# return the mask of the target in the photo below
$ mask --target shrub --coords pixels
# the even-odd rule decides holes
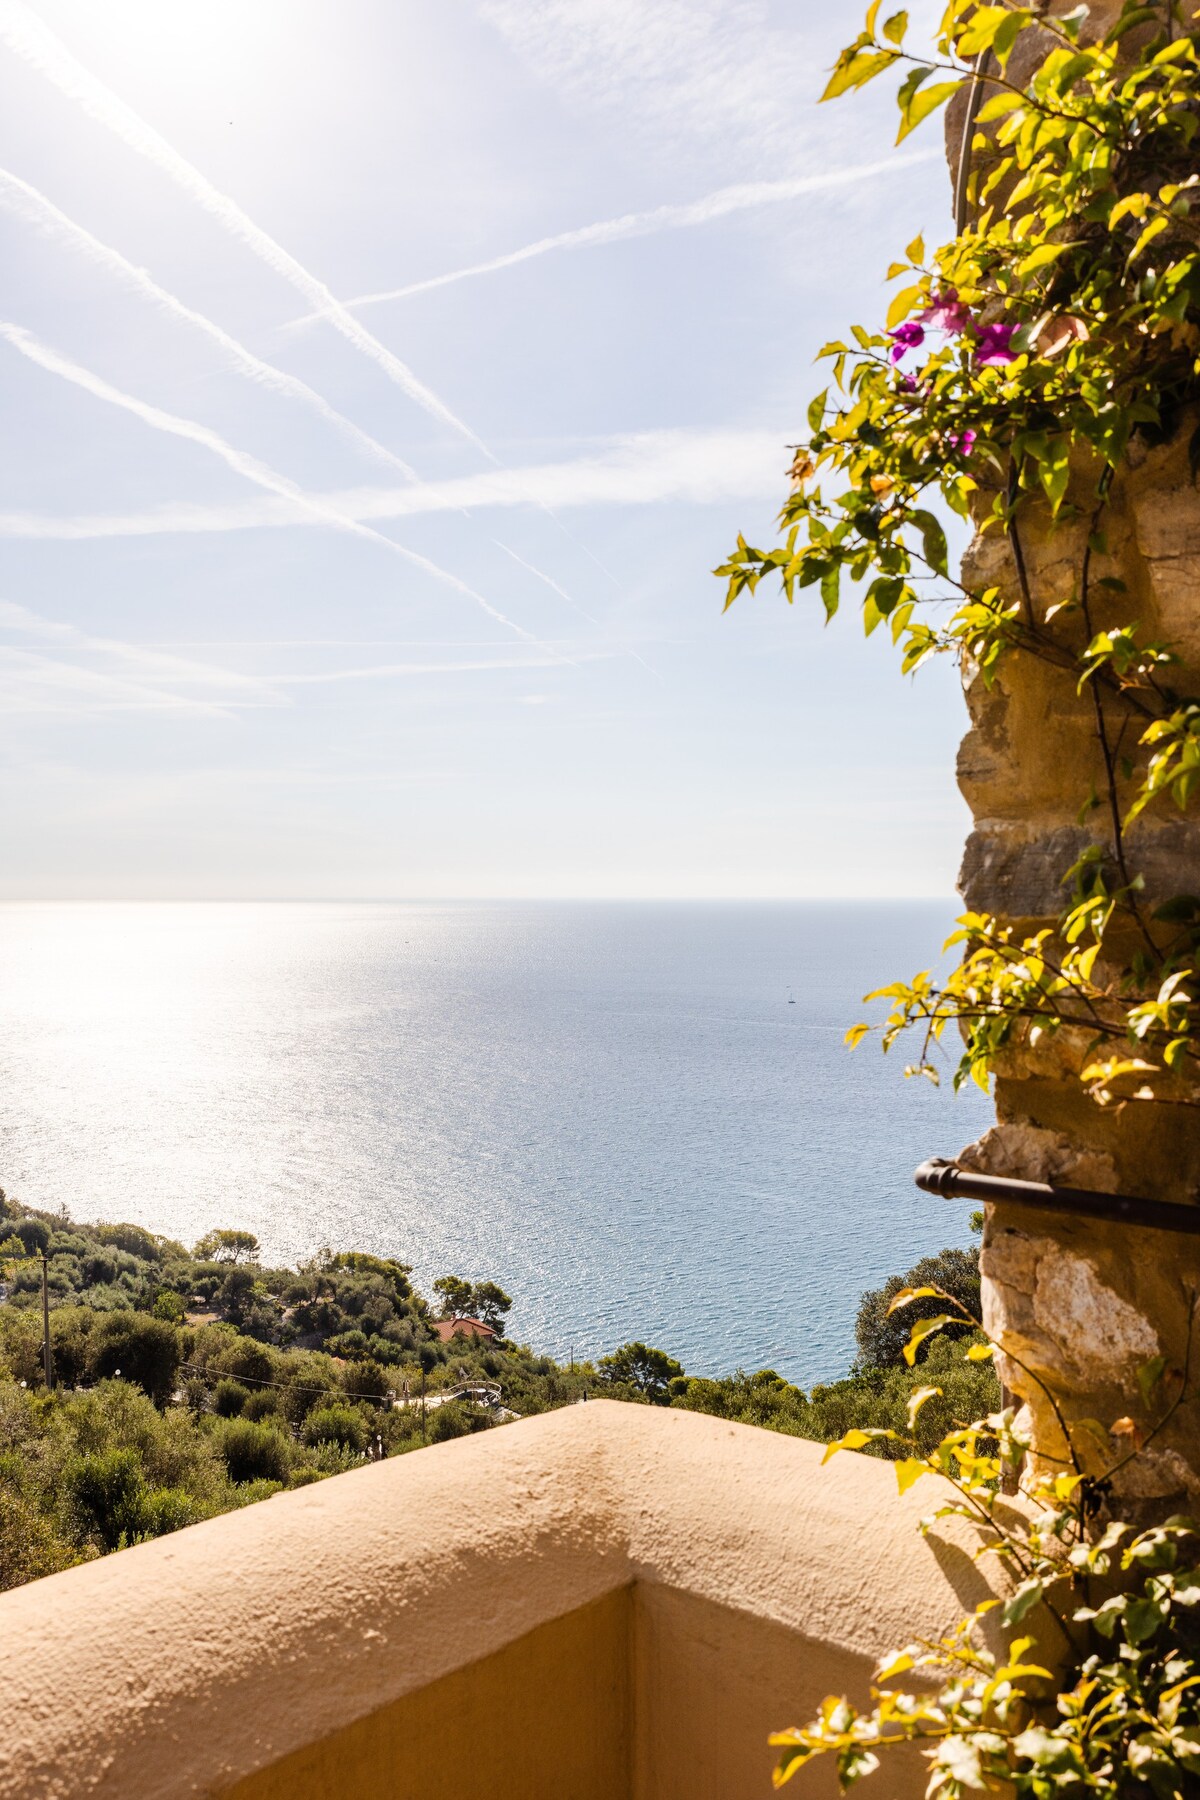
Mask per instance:
[[[0,1590],[5,1590],[72,1566],[86,1556],[60,1533],[54,1522],[21,1494],[5,1485],[0,1485]]]
[[[181,1295],[169,1289],[164,1289],[156,1296],[152,1316],[176,1325],[182,1324],[186,1310],[185,1303]]]
[[[111,1449],[100,1453],[80,1455],[70,1463],[64,1473],[63,1488],[68,1511],[82,1532],[96,1537],[105,1550],[111,1551],[141,1535],[145,1529],[147,1492],[141,1462],[135,1451],[128,1449]]]
[[[95,1235],[101,1243],[114,1246],[128,1255],[143,1261],[156,1262],[161,1261],[162,1249],[159,1240],[151,1233],[140,1226],[130,1223],[100,1223],[95,1228]]]
[[[241,1416],[250,1397],[250,1390],[232,1378],[222,1377],[213,1388],[212,1403],[213,1411],[223,1418],[232,1418]]]
[[[88,1368],[91,1332],[95,1321],[91,1308],[76,1305],[57,1309],[51,1313],[50,1331],[55,1380],[62,1386],[73,1388],[81,1384]]]
[[[269,1389],[260,1389],[249,1392],[242,1408],[241,1417],[255,1421],[270,1417],[277,1417],[279,1412],[278,1396],[277,1391]]]
[[[47,1250],[50,1240],[50,1228],[41,1220],[33,1218],[27,1218],[16,1221],[5,1235],[15,1235],[21,1242],[28,1256],[40,1255]]]
[[[193,1497],[180,1488],[155,1488],[146,1493],[142,1508],[142,1530],[145,1536],[155,1537],[167,1534],[197,1522],[202,1514]]]
[[[242,1483],[262,1480],[280,1482],[286,1481],[292,1457],[290,1445],[279,1432],[261,1424],[239,1419],[228,1424],[221,1435],[220,1446],[231,1482]]]
[[[160,1406],[165,1405],[173,1392],[181,1358],[181,1346],[178,1332],[171,1324],[143,1313],[123,1311],[108,1314],[98,1321],[91,1335],[89,1349],[89,1372],[94,1380],[120,1374],[126,1379],[137,1383]]]
[[[476,1433],[491,1427],[494,1421],[486,1409],[469,1402],[451,1401],[431,1412],[428,1419],[427,1435],[429,1443],[437,1443]]]
[[[394,1378],[377,1362],[371,1359],[365,1359],[354,1364],[342,1372],[341,1379],[348,1394],[364,1396],[383,1401],[391,1389]]]
[[[307,1444],[334,1443],[357,1452],[364,1450],[368,1433],[365,1419],[358,1409],[343,1405],[330,1405],[310,1412],[304,1427],[304,1439]]]

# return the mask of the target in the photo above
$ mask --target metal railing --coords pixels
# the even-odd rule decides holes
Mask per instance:
[[[1131,1196],[972,1173],[948,1159],[933,1158],[920,1165],[913,1178],[921,1190],[944,1197],[1021,1205],[1141,1227],[1193,1235],[1200,1234],[1200,1207]]]

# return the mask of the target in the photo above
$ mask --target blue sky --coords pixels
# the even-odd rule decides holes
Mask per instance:
[[[948,229],[947,186],[936,123],[895,152],[890,93],[817,108],[824,73],[857,14],[802,0],[39,0],[0,0],[0,363],[4,386],[0,512],[0,736],[4,897],[122,898],[461,895],[948,895],[967,821],[952,775],[964,714],[950,669],[902,682],[888,646],[763,591],[725,616],[711,571],[737,535],[769,536],[823,340],[882,312],[885,265],[918,232]]]

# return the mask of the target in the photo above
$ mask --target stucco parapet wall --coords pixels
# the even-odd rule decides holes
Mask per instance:
[[[889,1466],[847,1453],[821,1469],[821,1446],[687,1413],[597,1401],[365,1468],[0,1595],[0,1797],[209,1795],[619,1589],[652,1583],[772,1622],[839,1651],[867,1658],[948,1625],[986,1593],[967,1538],[922,1538],[916,1523],[931,1501],[919,1491],[900,1500]]]

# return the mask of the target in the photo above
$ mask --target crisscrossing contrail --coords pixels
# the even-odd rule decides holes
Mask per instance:
[[[233,446],[211,428],[166,411],[125,392],[48,345],[17,324],[0,319],[0,338],[43,369],[80,387],[97,398],[135,416],[151,428],[195,443],[223,461],[231,470],[263,490],[289,500],[332,527],[381,546],[472,600],[504,627],[532,644],[540,641],[514,622],[474,589],[432,561],[303,490],[252,455]]]
[[[235,200],[222,192],[142,117],[78,61],[42,20],[21,0],[0,0],[0,39],[92,117],[162,171],[241,243],[304,296],[309,307],[323,316],[350,343],[373,362],[421,408],[466,439],[490,461],[496,460],[482,440],[434,391],[347,312],[327,287],[245,213]]]

